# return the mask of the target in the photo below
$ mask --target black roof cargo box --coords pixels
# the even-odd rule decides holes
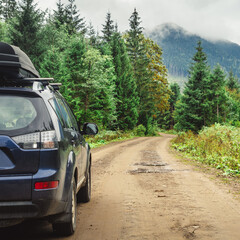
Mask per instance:
[[[8,78],[12,78],[10,79],[17,78],[38,78],[40,77],[38,72],[35,68],[28,56],[18,47],[1,42],[0,43],[0,77],[5,79]]]

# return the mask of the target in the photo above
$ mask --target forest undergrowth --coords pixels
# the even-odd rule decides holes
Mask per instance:
[[[208,127],[203,128],[198,134],[194,134],[193,132],[189,131],[185,133],[179,133],[177,137],[172,141],[172,147],[182,154],[183,156],[194,160],[211,166],[217,169],[222,170],[224,175],[228,175],[240,177],[240,128],[225,125],[215,124],[214,126]]]

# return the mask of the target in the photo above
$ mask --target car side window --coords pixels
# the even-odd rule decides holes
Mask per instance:
[[[56,98],[62,113],[63,118],[67,128],[71,128],[71,129],[75,127],[73,125],[67,109],[63,101],[61,100],[63,99],[57,98]]]
[[[51,105],[55,112],[58,118],[61,123],[62,126],[64,126],[64,122],[62,114],[59,106],[56,100],[56,99],[53,98],[49,100],[50,105]]]
[[[66,107],[66,109],[67,109],[69,114],[71,118],[72,124],[75,130],[78,131],[79,130],[77,122],[75,117],[71,109],[65,101],[64,102],[64,103]]]

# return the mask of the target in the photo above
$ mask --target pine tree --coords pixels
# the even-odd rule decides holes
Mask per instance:
[[[66,9],[64,5],[61,1],[62,0],[60,0],[56,3],[57,5],[57,10],[54,10],[53,19],[53,21],[56,27],[59,28],[63,25],[66,24],[67,20],[67,18]]]
[[[134,69],[134,72],[138,73],[140,65],[143,64],[147,65],[148,62],[143,60],[146,60],[145,47],[143,43],[143,27],[139,26],[141,25],[141,19],[138,14],[136,7],[129,20],[130,30],[126,33],[128,33],[126,45],[127,45],[128,52],[132,61]]]
[[[191,130],[195,132],[199,130],[205,125],[207,125],[208,117],[209,112],[211,108],[210,102],[208,98],[209,94],[209,78],[210,72],[209,67],[207,63],[207,57],[203,50],[200,40],[196,49],[197,51],[193,58],[193,62],[189,72],[188,82],[187,83],[180,101],[177,105],[175,120],[177,123],[175,127],[179,130]]]
[[[174,112],[176,108],[176,104],[178,100],[179,100],[181,95],[180,90],[180,88],[178,84],[177,83],[174,83],[170,84],[171,93],[169,101],[170,107],[170,108],[165,117],[165,122],[167,119],[168,125],[168,129],[173,129],[175,124],[174,117]]]
[[[137,85],[137,89],[140,102],[138,112],[139,110],[139,124],[143,124],[146,129],[146,133],[147,133],[152,123],[153,117],[152,119],[153,114],[152,107],[151,107],[150,84],[152,77],[148,70],[149,59],[147,58],[146,51],[146,47],[143,41],[144,40],[143,33],[143,29],[141,26],[141,20],[135,8],[129,20],[130,29],[127,33],[126,40],[127,49],[133,66],[134,75]]]
[[[41,62],[40,63],[39,72],[41,77],[49,78],[53,78],[59,80],[57,81],[61,81],[61,77],[62,79],[64,74],[63,68],[64,68],[62,59],[63,59],[61,52],[59,52],[57,48],[52,47],[52,48],[48,50],[45,52]]]
[[[137,88],[133,73],[133,70],[127,52],[125,44],[120,34],[116,32],[112,38],[112,48],[113,60],[115,68],[116,76],[116,98],[117,103],[116,107],[117,117],[117,128],[124,130],[128,129],[132,129],[136,126],[138,119],[138,108],[139,100],[137,94]]]
[[[0,41],[9,43],[11,42],[9,38],[9,24],[5,22],[0,21]]]
[[[70,35],[75,34],[73,33],[79,32],[84,35],[85,34],[87,30],[86,28],[86,24],[83,17],[82,19],[80,16],[79,11],[78,9],[77,11],[77,7],[75,3],[75,0],[68,0],[69,2],[65,10],[66,12],[66,22],[68,31]]]
[[[1,0],[0,3],[0,15],[6,22],[10,20],[10,19],[16,15],[17,7],[18,7],[17,5],[17,1],[15,0]]]
[[[239,84],[237,76],[234,76],[232,69],[229,73],[229,74],[226,85],[226,91],[227,99],[224,110],[224,120],[230,123],[239,127],[240,125],[240,84]]]
[[[105,25],[101,25],[103,26],[102,34],[103,32],[103,37],[102,37],[104,41],[109,43],[110,42],[113,35],[115,29],[113,20],[111,18],[111,14],[109,11],[106,16],[106,18]]]
[[[82,123],[88,121],[93,121],[105,127],[112,127],[116,119],[116,108],[114,96],[115,90],[115,86],[114,84],[115,80],[114,69],[111,56],[102,55],[98,50],[86,45],[85,39],[76,36],[69,42],[69,46],[65,53],[65,66],[66,72],[63,81],[64,85],[63,94],[72,106],[77,117]]]
[[[227,87],[231,90],[237,89],[236,90],[238,91],[240,88],[240,86],[238,80],[236,76],[234,78],[234,76],[232,69],[229,73],[229,75],[227,83]]]
[[[209,86],[209,93],[208,100],[210,101],[211,105],[211,109],[209,112],[208,118],[209,120],[209,124],[213,124],[216,122],[221,122],[220,117],[224,115],[225,107],[224,103],[226,102],[225,85],[225,75],[223,70],[219,64],[214,68],[213,72],[210,77]]]
[[[5,0],[0,0],[0,18],[2,18],[3,12],[3,1]]]
[[[89,44],[93,46],[95,46],[97,43],[97,38],[96,33],[93,26],[91,22],[90,21],[87,31],[88,38],[89,40]]]
[[[180,90],[178,83],[171,83],[170,86],[170,95],[169,102],[170,108],[166,112],[162,114],[160,113],[157,119],[158,124],[160,128],[167,129],[167,130],[172,129],[173,129],[175,124],[174,117],[174,112],[176,108],[176,104],[178,100],[179,100],[181,95]]]
[[[10,28],[10,37],[11,41],[14,45],[18,46],[30,56],[32,60],[37,59],[41,54],[42,50],[41,41],[42,37],[40,33],[43,21],[44,14],[37,8],[37,4],[33,4],[34,0],[22,0],[19,5],[18,13],[15,17],[10,23],[11,27]]]

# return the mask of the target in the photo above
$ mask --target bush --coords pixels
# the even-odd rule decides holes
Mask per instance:
[[[181,152],[188,157],[201,162],[205,163],[214,167],[218,169],[222,169],[227,176],[229,174],[240,175],[240,129],[232,126],[228,126],[217,124],[211,127],[206,127],[201,130],[198,135],[191,132],[183,133],[179,134],[177,138],[173,140],[172,145],[175,149]]]
[[[146,128],[141,124],[142,125],[138,125],[134,130],[135,131],[133,131],[136,136],[145,136],[146,130]]]
[[[154,124],[150,126],[148,132],[148,134],[146,135],[151,136],[158,136],[160,131],[160,130],[157,124]]]

